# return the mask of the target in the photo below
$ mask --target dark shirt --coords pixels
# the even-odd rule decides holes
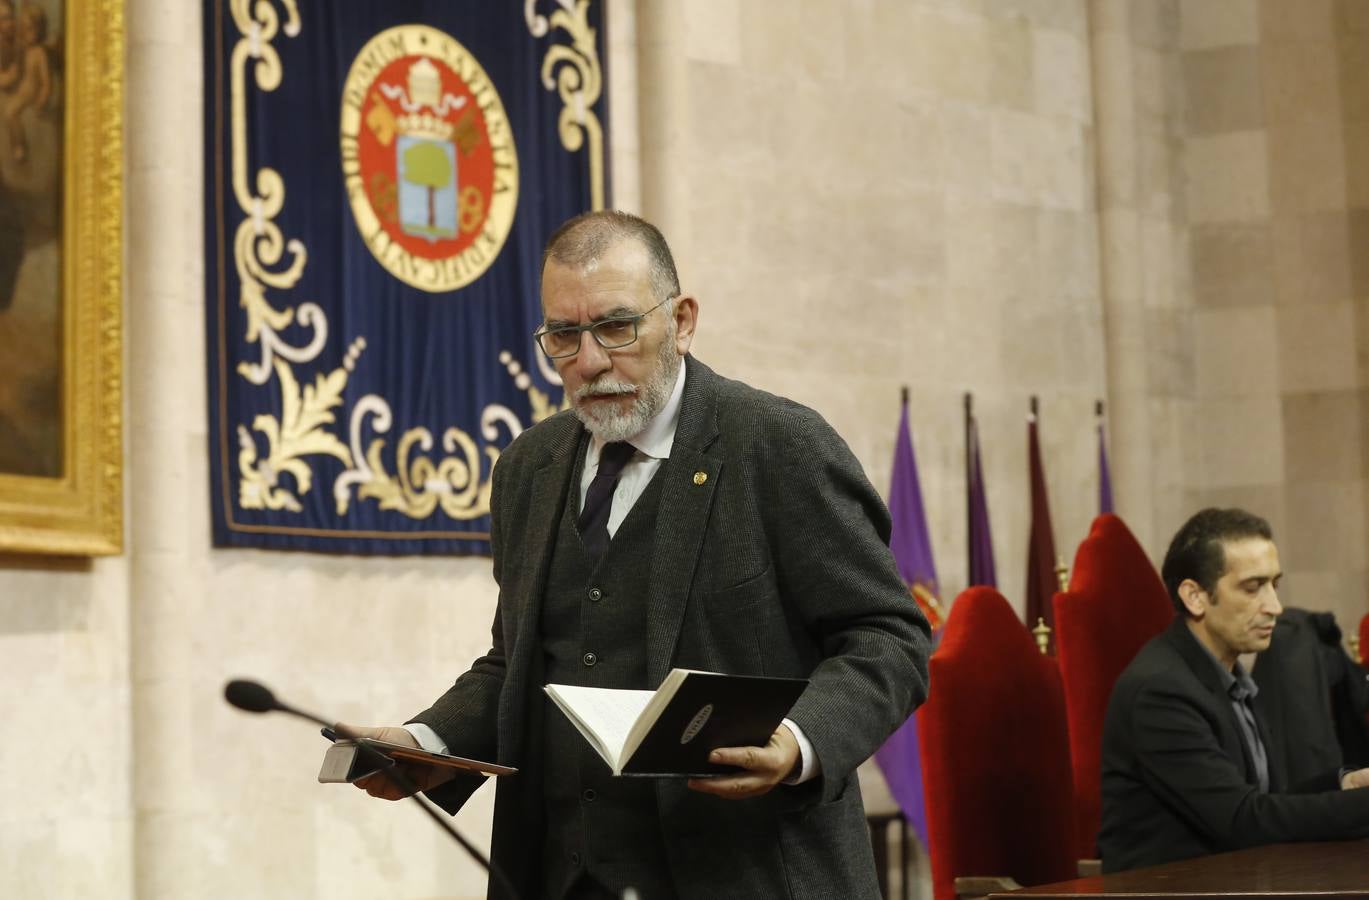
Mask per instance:
[[[1229,698],[1247,748],[1250,753],[1257,775],[1260,792],[1268,794],[1270,786],[1268,756],[1257,727],[1252,702],[1259,692],[1259,688],[1237,660],[1230,671],[1203,645],[1217,670],[1224,689]]]

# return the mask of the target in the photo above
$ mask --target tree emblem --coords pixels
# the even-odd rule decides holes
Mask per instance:
[[[438,191],[449,186],[452,179],[452,164],[441,145],[427,141],[412,143],[404,152],[403,166],[406,181],[427,188],[427,214],[426,229],[431,235],[446,234],[449,229],[436,229],[435,208],[435,198]],[[416,230],[412,223],[407,223],[410,233]]]

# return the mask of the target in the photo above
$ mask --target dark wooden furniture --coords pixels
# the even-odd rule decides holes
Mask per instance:
[[[1134,898],[1205,897],[1253,898],[1258,897],[1369,897],[1369,839],[1343,842],[1285,844],[1265,846],[1113,874],[1085,878],[990,895],[1003,898],[1036,897],[1076,898],[1125,896]]]
[[[897,867],[900,873],[900,900],[909,900],[912,872],[908,823],[902,812],[866,814],[867,822],[869,828],[876,865],[878,884],[881,896],[885,900],[893,900],[890,890],[889,877],[891,869],[889,857],[889,828],[897,828],[899,839],[899,857]]]

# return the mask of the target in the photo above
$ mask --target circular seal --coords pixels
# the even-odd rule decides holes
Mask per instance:
[[[393,276],[416,288],[435,293],[455,290],[477,279],[497,258],[512,226],[518,195],[518,165],[511,127],[495,87],[476,58],[449,34],[424,25],[403,25],[378,32],[353,60],[343,89],[340,136],[344,183],[358,230],[373,255]]]

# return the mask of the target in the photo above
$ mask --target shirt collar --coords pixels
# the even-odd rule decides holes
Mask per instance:
[[[678,369],[676,381],[668,401],[658,413],[651,419],[643,430],[626,441],[650,458],[663,460],[669,458],[676,433],[686,376],[686,366],[682,358]],[[599,437],[593,435],[586,463],[596,463],[604,443]]]
[[[1202,642],[1198,641],[1199,646],[1203,649],[1218,671],[1223,690],[1233,701],[1239,701],[1255,697],[1258,693],[1258,687],[1239,661],[1234,663],[1232,670],[1228,670],[1221,662]]]

